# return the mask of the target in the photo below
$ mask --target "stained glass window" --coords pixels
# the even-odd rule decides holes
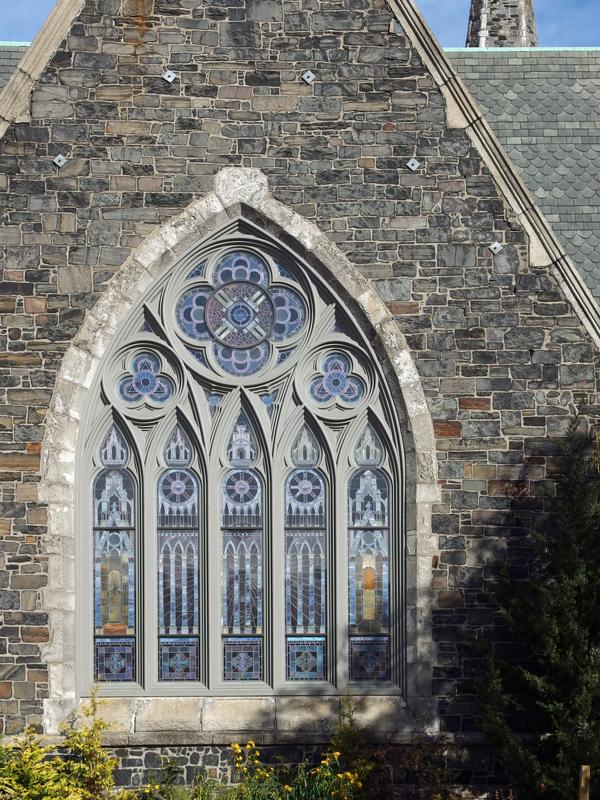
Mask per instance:
[[[389,480],[383,471],[377,468],[383,457],[382,445],[372,427],[368,426],[361,436],[355,450],[356,463],[360,467],[350,478],[348,490],[348,551],[349,555],[348,576],[348,595],[350,638],[350,679],[358,681],[381,681],[390,679],[390,606],[389,543],[389,512],[390,490]]]
[[[230,437],[227,449],[227,459],[231,467],[223,481],[222,494],[222,614],[224,665],[224,680],[259,680],[262,676],[263,576],[263,496],[261,479],[254,467],[258,453],[256,441],[248,417],[243,412],[237,420]]]
[[[304,426],[292,446],[292,462],[296,467],[287,478],[285,496],[286,567],[287,680],[326,680],[327,575],[327,531],[326,527],[327,497],[325,480],[321,471],[316,468],[320,456],[318,444],[308,428]]]
[[[218,235],[164,275],[131,310],[131,316],[108,349],[96,383],[97,413],[85,415],[85,493],[91,527],[86,533],[86,557],[93,566],[93,584],[86,596],[86,615],[92,620],[85,648],[85,681],[95,677],[109,694],[142,691],[170,695],[294,692],[298,694],[377,691],[378,685],[401,687],[403,665],[391,657],[403,650],[393,609],[403,608],[396,574],[401,574],[402,537],[400,527],[401,439],[390,390],[370,342],[371,333],[358,326],[332,287],[290,252],[278,251],[274,240],[240,227],[233,245]]]
[[[99,681],[135,681],[136,588],[135,559],[135,487],[132,475],[125,467],[129,458],[128,447],[120,431],[113,424],[100,447],[100,461],[104,468],[95,479],[93,494],[95,658],[95,679]]]
[[[159,627],[159,680],[198,680],[200,591],[199,582],[199,496],[198,481],[189,468],[193,457],[190,441],[181,427],[176,425],[165,447],[164,458],[168,468],[161,476],[158,483],[158,605]]]

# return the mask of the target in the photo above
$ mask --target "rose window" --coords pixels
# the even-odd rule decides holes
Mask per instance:
[[[199,284],[181,294],[176,307],[176,319],[181,333],[197,347],[202,346],[226,373],[237,376],[247,376],[260,371],[269,361],[274,351],[286,347],[279,355],[279,362],[289,353],[289,346],[305,325],[307,316],[306,302],[298,290],[272,281],[270,270],[265,261],[253,253],[246,251],[236,251],[223,256],[215,266],[211,285]]]

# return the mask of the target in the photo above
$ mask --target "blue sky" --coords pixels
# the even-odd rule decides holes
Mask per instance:
[[[540,42],[541,46],[600,46],[599,0],[536,0]],[[0,0],[2,11],[0,17],[0,41],[28,41],[32,39],[43,22],[55,0]],[[460,47],[464,45],[467,17],[470,0],[417,0],[418,5],[445,47]]]

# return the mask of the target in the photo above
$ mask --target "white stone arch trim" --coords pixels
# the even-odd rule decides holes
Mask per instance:
[[[50,640],[41,653],[49,668],[50,696],[45,702],[44,726],[47,733],[55,733],[58,724],[78,702],[75,674],[76,636],[75,599],[75,461],[79,423],[88,406],[88,394],[106,348],[134,303],[144,295],[151,283],[201,239],[245,214],[254,213],[294,241],[338,283],[368,319],[395,375],[412,446],[407,468],[414,471],[406,530],[408,627],[407,636],[409,675],[405,702],[397,697],[368,699],[369,710],[382,701],[378,719],[381,730],[390,730],[392,717],[403,730],[421,730],[437,726],[437,711],[431,693],[433,646],[431,633],[432,589],[432,559],[437,547],[431,528],[432,505],[440,500],[435,441],[432,421],[418,373],[401,330],[373,287],[315,225],[272,198],[266,176],[258,169],[226,168],[216,175],[214,191],[191,205],[152,234],[131,254],[85,319],[63,359],[47,418],[42,454],[40,500],[48,504],[48,530],[44,543],[49,560],[48,586],[43,595],[44,607],[49,615]],[[292,699],[185,698],[199,723],[186,728],[172,698],[145,698],[138,700],[109,700],[108,716],[116,721],[118,729],[136,738],[138,718],[161,710],[164,731],[166,703],[172,702],[167,718],[175,731],[201,732],[203,712],[209,713],[208,719],[220,719],[228,707],[240,714],[239,703],[253,703],[257,716],[255,730],[262,730],[272,714],[289,732],[281,706],[289,705]],[[223,712],[215,712],[215,703],[223,703]]]

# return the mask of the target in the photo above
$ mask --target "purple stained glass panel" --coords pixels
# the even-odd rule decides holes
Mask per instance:
[[[159,681],[199,681],[199,642],[197,638],[178,638],[171,637],[159,639]]]
[[[251,637],[239,638],[225,637],[223,641],[224,673],[224,681],[251,681],[262,680],[262,639],[258,637]]]
[[[100,682],[131,682],[135,680],[135,640],[127,638],[97,638],[95,642],[95,681]]]
[[[390,680],[390,642],[389,637],[371,636],[350,637],[350,681],[371,681],[378,682]]]
[[[326,639],[322,637],[287,637],[287,679],[293,681],[321,681],[326,680]]]

